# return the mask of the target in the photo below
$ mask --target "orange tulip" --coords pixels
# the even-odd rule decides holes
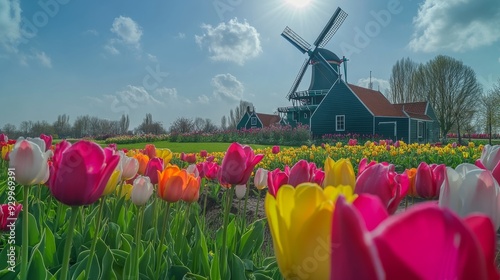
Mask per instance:
[[[197,177],[191,174],[188,174],[188,181],[182,195],[182,200],[189,203],[196,202],[199,198],[199,193],[201,181],[200,177]]]
[[[174,165],[170,165],[162,171],[163,172],[158,171],[158,196],[164,200],[170,202],[175,202],[179,201],[182,197],[183,191],[185,187],[188,182],[188,174],[186,170],[180,170],[178,166]]]
[[[140,175],[144,175],[145,173],[146,168],[149,161],[149,157],[147,155],[140,153],[138,153],[134,155],[134,159],[135,158],[138,160],[139,164],[139,168],[138,172]]]
[[[407,175],[409,180],[409,186],[407,195],[409,196],[416,197],[417,195],[415,187],[415,178],[417,171],[417,169],[415,168],[410,168],[412,169],[407,169],[406,172]]]

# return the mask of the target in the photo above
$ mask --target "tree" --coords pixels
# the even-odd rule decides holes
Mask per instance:
[[[1,134],[2,133],[6,134],[9,138],[10,139],[16,139],[18,135],[19,134],[15,125],[8,123],[6,123],[1,130]]]
[[[119,123],[119,134],[127,134],[128,132],[130,122],[129,120],[129,116],[127,115],[122,115],[122,116]]]
[[[166,132],[163,126],[160,122],[154,122],[152,116],[152,114],[148,113],[142,123],[136,128],[136,132],[140,133],[149,134],[147,133],[156,134],[162,134],[166,133]]]
[[[418,64],[407,57],[397,61],[395,65],[393,66],[389,82],[390,87],[389,92],[389,100],[393,103],[403,103],[421,101],[422,98],[415,89],[416,86],[415,75],[420,65]]]
[[[194,122],[190,119],[183,117],[179,117],[172,123],[169,129],[171,133],[189,133],[194,131],[195,127]]]
[[[226,130],[227,128],[227,121],[226,116],[222,116],[221,121],[221,128],[222,130]]]
[[[246,112],[249,107],[253,109],[253,105],[251,102],[240,100],[240,102],[238,106],[233,110],[232,108],[230,111],[227,127],[229,129],[236,129],[238,123]]]
[[[482,97],[481,102],[481,117],[485,126],[485,130],[489,135],[489,144],[492,145],[492,135],[494,131],[498,131],[500,128],[500,106],[497,104],[500,104],[500,78],[495,86],[486,94]]]
[[[460,131],[460,126],[468,122],[472,117],[482,91],[481,87],[472,68],[453,58],[446,56],[440,55],[420,67],[418,67],[414,75],[415,89],[417,95],[421,95],[432,105],[439,123],[442,137],[446,137],[446,135],[455,124]]]
[[[64,138],[68,137],[71,132],[71,125],[69,122],[69,116],[65,114],[58,116],[56,121],[53,124],[55,135],[56,133],[59,138]]]

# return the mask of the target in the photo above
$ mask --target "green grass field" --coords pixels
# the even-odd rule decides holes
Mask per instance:
[[[162,141],[152,143],[158,148],[167,148],[174,152],[178,152],[193,153],[198,152],[201,150],[207,150],[207,152],[225,152],[230,144],[231,143],[208,143],[204,142],[196,143],[183,143]],[[135,143],[133,144],[118,144],[118,149],[142,149],[148,143]],[[259,145],[249,144],[254,149],[265,148],[270,146],[264,145]],[[105,147],[107,144],[97,142]]]

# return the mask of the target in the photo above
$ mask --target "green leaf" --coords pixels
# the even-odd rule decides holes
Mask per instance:
[[[105,243],[109,245],[111,249],[118,249],[121,245],[121,239],[120,235],[121,233],[121,229],[119,225],[113,222],[110,222],[107,224],[108,228],[108,233],[105,239]]]
[[[29,262],[29,266],[28,270],[27,279],[46,279],[47,277],[47,271],[43,260],[43,256],[42,255],[38,249],[36,249],[32,251],[32,256]]]
[[[99,279],[99,276],[101,273],[100,263],[97,256],[95,254],[92,256],[90,256],[92,259],[92,267],[89,274],[86,278],[87,279]],[[76,266],[76,267],[72,275],[73,275],[71,279],[77,279],[81,277],[81,273],[85,273],[86,266],[89,259],[89,251],[86,251],[87,256],[82,260],[73,265]]]
[[[5,280],[3,279],[7,280],[16,279],[18,274],[19,274],[20,268],[19,262],[20,258],[19,251],[20,253],[20,248],[19,246],[15,246],[16,249],[15,256],[18,260],[18,264],[14,268],[14,273],[10,270],[7,269],[12,266],[8,263],[6,262],[8,261],[10,256],[6,255],[11,253],[10,249],[12,249],[10,247],[15,245],[9,244],[4,247],[0,253],[0,262],[3,266],[7,266],[7,268],[1,270],[0,271],[0,279]]]
[[[258,220],[249,226],[249,230],[245,232],[242,237],[239,245],[238,254],[240,258],[245,259],[250,258],[251,254],[256,251],[260,249],[264,241],[264,220]]]
[[[57,252],[55,239],[54,235],[48,226],[47,225],[44,229],[43,234],[42,234],[44,237],[40,246],[41,250],[41,252],[43,255],[44,261],[47,267],[51,268],[55,266],[59,263],[57,257]]]
[[[242,280],[246,279],[245,266],[243,262],[237,255],[233,254],[231,254],[232,256],[232,258],[230,258],[231,264],[230,263],[231,273],[231,279],[235,279]]]
[[[184,266],[175,265],[171,267],[168,272],[168,279],[173,280],[182,280],[186,274],[190,273],[190,269]]]
[[[195,274],[191,273],[187,273],[182,279],[183,280],[207,280],[207,278],[200,275]]]
[[[260,273],[256,272],[257,273],[253,273],[254,279],[257,280],[272,280],[274,279],[270,277]]]
[[[111,253],[112,253],[114,259],[118,265],[124,267],[127,259],[129,256],[130,255],[129,252],[117,249],[111,249]]]
[[[216,254],[214,254],[211,265],[210,274],[210,279],[221,279],[220,264],[219,266],[220,259],[219,261],[220,256],[219,252],[216,246]]]
[[[141,254],[140,253],[139,264],[139,271],[143,273],[147,271],[150,264],[152,265],[155,264],[154,259],[154,250],[151,242],[149,244],[146,250]]]
[[[210,269],[208,251],[205,236],[201,230],[200,224],[198,218],[196,218],[196,222],[197,226],[194,227],[195,233],[195,243],[192,250],[193,252],[193,269],[196,273],[200,273],[203,275],[210,275]]]
[[[117,277],[113,269],[114,258],[112,253],[109,247],[107,247],[106,252],[102,260],[102,264],[101,279],[111,280],[115,280],[118,278]]]

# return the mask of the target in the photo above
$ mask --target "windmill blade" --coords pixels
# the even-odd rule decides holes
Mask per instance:
[[[281,34],[282,38],[283,37],[298,49],[303,53],[305,53],[310,49],[311,45],[296,33],[290,28],[287,26]]]
[[[290,90],[287,96],[287,99],[290,100],[293,93],[296,92],[297,89],[304,75],[309,64],[310,58],[306,58]]]
[[[348,14],[339,7],[337,9],[314,43],[315,46],[322,48],[327,44],[332,37],[337,31],[340,27],[346,18]]]
[[[323,56],[320,52],[316,52],[315,57],[319,62],[323,64],[326,68],[330,70],[338,76],[339,75],[338,71],[334,68],[332,66]]]

